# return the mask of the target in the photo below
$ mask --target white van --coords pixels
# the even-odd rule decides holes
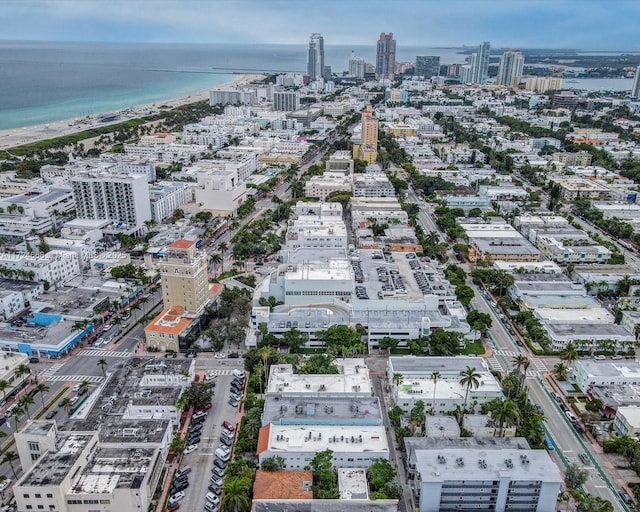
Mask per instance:
[[[242,379],[245,377],[245,373],[243,370],[235,369],[232,372],[234,376],[239,378]]]
[[[215,456],[221,460],[221,461],[226,462],[230,460],[230,453],[226,452],[219,448],[215,450]]]

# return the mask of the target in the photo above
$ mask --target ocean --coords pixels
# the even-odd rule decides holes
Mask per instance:
[[[120,110],[141,104],[152,103],[218,86],[234,80],[238,73],[269,72],[305,72],[307,44],[287,45],[161,44],[137,44],[0,41],[0,129],[10,129]],[[325,64],[332,66],[332,71],[339,73],[348,69],[348,61],[351,51],[371,62],[375,61],[375,44],[365,46],[325,45]],[[416,55],[440,55],[442,64],[463,63],[466,56],[461,48],[436,48],[425,46],[406,46],[398,44],[397,61],[414,61]],[[618,87],[630,89],[631,80],[614,84]]]
[[[305,72],[307,45],[140,44],[37,42],[0,42],[0,129],[14,128],[115,111],[133,106],[190,94],[206,88],[212,88],[231,81],[237,77],[233,72],[281,71]],[[336,71],[348,70],[348,60],[352,50],[368,61],[375,60],[375,46],[336,46],[326,45],[324,61]],[[421,47],[406,47],[397,55],[397,60],[413,61],[418,54],[441,55],[443,62],[463,62],[465,57],[454,49],[432,49]]]

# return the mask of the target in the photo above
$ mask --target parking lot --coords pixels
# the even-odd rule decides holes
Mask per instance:
[[[222,424],[225,420],[235,425],[238,409],[229,405],[230,391],[230,385],[233,379],[233,375],[223,375],[216,378],[215,394],[212,400],[213,407],[209,409],[200,434],[200,440],[197,451],[183,456],[182,465],[187,465],[191,467],[191,471],[188,476],[189,487],[184,489],[185,497],[179,502],[181,510],[190,511],[203,511],[206,503],[205,495],[210,492],[208,488],[211,484],[212,470],[215,457],[215,451],[219,447],[221,434],[223,430]]]

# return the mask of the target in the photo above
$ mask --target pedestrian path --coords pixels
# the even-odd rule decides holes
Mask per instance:
[[[71,381],[75,382],[79,382],[86,381],[92,383],[99,383],[103,381],[105,377],[92,375],[93,376],[81,375],[52,375],[45,380],[53,382]]]
[[[486,359],[490,369],[496,371],[503,372],[503,369],[501,364],[498,359],[494,356],[493,356],[486,358]]]
[[[232,370],[228,369],[224,369],[222,370],[210,370],[206,373],[208,373],[216,375],[230,375],[232,374]]]
[[[131,357],[133,353],[121,351],[113,351],[94,349],[85,349],[78,354],[82,356],[107,357],[115,357],[124,358]]]
[[[51,376],[57,373],[57,371],[66,363],[55,363],[38,375],[38,378],[42,380],[50,380]]]
[[[521,353],[513,350],[498,349],[493,352],[497,355],[512,357],[515,357],[519,355],[523,355]]]
[[[540,359],[534,358],[532,359],[531,360],[531,364],[535,369],[536,370],[543,373],[548,371],[548,369],[544,363],[544,361]]]

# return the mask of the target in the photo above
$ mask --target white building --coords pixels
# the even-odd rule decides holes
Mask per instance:
[[[622,406],[617,408],[613,424],[614,431],[620,436],[625,436],[637,439],[640,437],[640,407],[636,406]]]
[[[8,320],[21,313],[26,310],[28,304],[44,292],[44,287],[42,282],[29,281],[0,278],[0,317],[4,320]]]
[[[419,502],[419,512],[439,512],[451,510],[493,510],[497,512],[505,512],[509,510],[525,510],[537,512],[554,511],[563,480],[557,466],[545,450],[531,450],[523,438],[520,446],[506,448],[489,445],[474,447],[463,446],[457,447],[453,441],[423,449],[415,449],[415,474],[412,484]]]
[[[78,218],[101,220],[109,220],[117,227],[133,230],[139,230],[144,226],[144,222],[152,219],[148,184],[146,176],[142,175],[133,175],[89,174],[74,176],[71,180]]]
[[[623,359],[619,360],[606,360],[600,361],[592,359],[580,359],[574,362],[573,375],[576,383],[583,392],[593,387],[619,387],[627,385],[640,385],[640,361]]]
[[[160,223],[170,216],[174,210],[178,208],[185,203],[189,202],[190,196],[188,184],[184,182],[160,182],[150,187],[150,199],[152,218],[155,222]]]
[[[285,469],[293,470],[306,468],[317,453],[328,449],[332,451],[332,464],[334,468],[367,468],[377,459],[389,460],[389,447],[387,441],[386,430],[384,426],[353,426],[343,425],[337,430],[335,426],[323,425],[276,425],[270,424],[260,429],[258,441],[258,455],[260,463],[267,458],[278,456],[284,459]]]
[[[353,197],[395,197],[395,189],[386,175],[382,173],[376,174],[364,174],[354,175],[353,188]]]
[[[50,217],[56,213],[65,213],[74,209],[75,205],[73,194],[70,188],[41,186],[34,188],[23,194],[15,195],[0,199],[0,207],[3,211],[8,212],[14,207],[19,206],[26,210],[31,209],[34,217],[43,218]]]
[[[427,411],[433,410],[436,415],[441,415],[449,413],[455,410],[457,406],[463,408],[466,391],[466,386],[460,383],[461,375],[468,366],[478,371],[480,384],[478,388],[469,388],[467,406],[475,402],[481,404],[504,396],[499,381],[491,373],[484,359],[477,357],[458,356],[454,357],[431,357],[401,356],[403,357],[389,357],[387,373],[395,404],[408,413],[419,400],[423,402]],[[403,378],[401,383],[397,385],[393,380],[393,374],[400,374]],[[435,383],[432,375],[437,371],[440,375]]]
[[[210,91],[210,105],[253,105],[257,103],[257,93],[255,89],[248,89],[215,89]]]
[[[326,172],[322,175],[318,176],[314,176],[306,180],[305,187],[305,196],[310,197],[317,197],[322,201],[326,200],[327,196],[335,192],[351,192],[352,186],[351,176],[347,176],[340,172]]]
[[[30,280],[45,282],[54,287],[60,285],[79,274],[80,270],[78,254],[71,252],[54,250],[40,256],[24,254],[4,253],[0,253],[0,267],[13,271],[14,277],[20,277],[26,273],[26,277]]]
[[[294,219],[289,221],[284,245],[280,252],[283,263],[296,264],[311,260],[322,261],[327,261],[332,258],[346,258],[347,238],[346,227],[341,215],[333,215],[342,211],[341,203],[326,203],[326,208],[318,208],[320,215],[316,214],[299,215]]]
[[[235,213],[246,197],[246,185],[244,181],[239,180],[238,175],[236,170],[219,169],[209,169],[197,172],[197,187],[195,190],[195,200],[198,206],[203,209],[218,213],[221,215],[227,215]]]

